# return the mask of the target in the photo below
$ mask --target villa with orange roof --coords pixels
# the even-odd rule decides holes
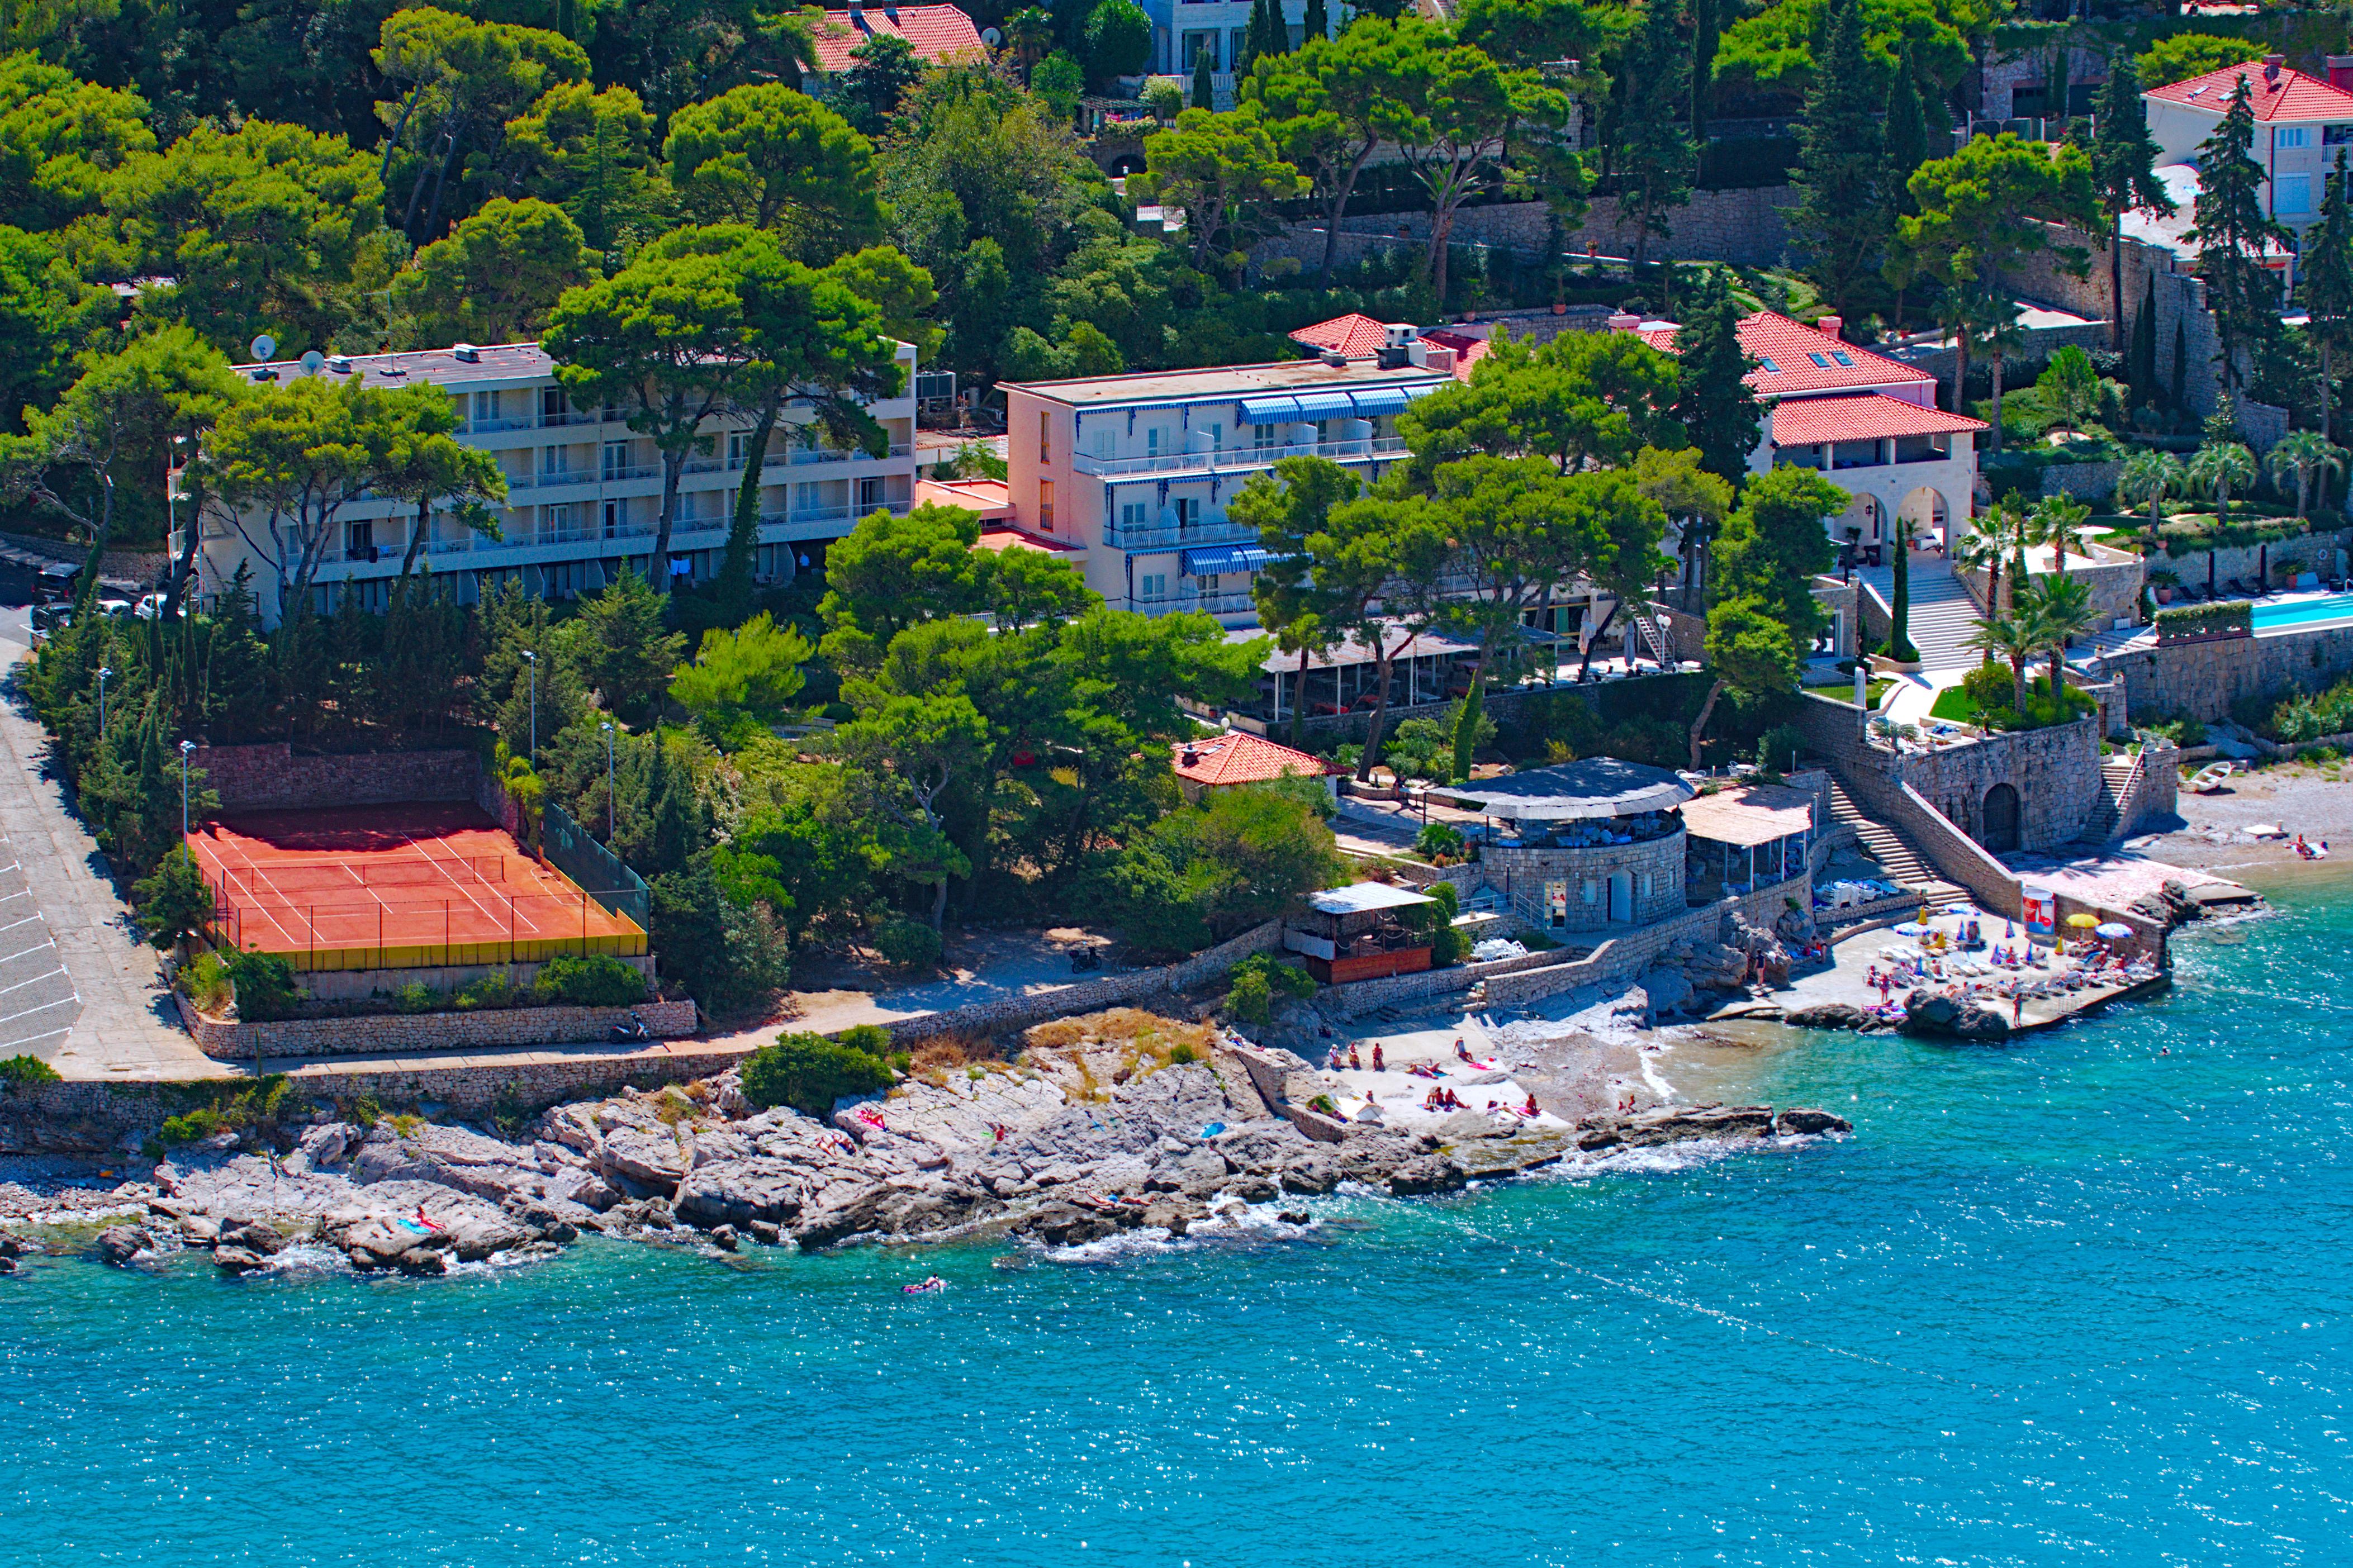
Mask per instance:
[[[1319,757],[1243,731],[1230,731],[1223,734],[1173,743],[1172,768],[1185,798],[1197,805],[1210,791],[1294,776],[1323,780],[1329,790],[1336,769]]]
[[[846,11],[827,11],[808,29],[816,56],[815,70],[803,73],[803,91],[814,91],[825,78],[837,77],[858,67],[858,51],[877,36],[893,36],[903,39],[924,64],[938,64],[957,58],[985,58],[987,51],[973,19],[955,5],[867,5],[852,3]]]
[[[2246,81],[2256,125],[2251,156],[2264,169],[2264,207],[2281,224],[2298,230],[2317,222],[2326,176],[2340,149],[2353,155],[2353,56],[2327,56],[2327,80],[2285,67],[2284,56],[2269,54],[2261,60],[2235,65],[2145,92],[2149,132],[2158,149],[2159,168],[2194,164],[2200,144],[2211,136],[2224,117],[2242,80]]]

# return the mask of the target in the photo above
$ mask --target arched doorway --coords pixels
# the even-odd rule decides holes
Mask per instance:
[[[2021,848],[2021,810],[2019,795],[2015,788],[2007,783],[1999,783],[1990,787],[1984,797],[1981,817],[1982,826],[1979,841],[1988,851],[1997,854],[2014,852]]]
[[[1932,538],[1951,542],[1951,518],[1943,495],[1932,487],[1919,487],[1906,495],[1898,509],[1897,517],[1909,524],[1915,546],[1925,547]]]

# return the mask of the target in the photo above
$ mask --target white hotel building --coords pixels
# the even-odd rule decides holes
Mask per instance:
[[[436,511],[422,559],[468,603],[501,582],[519,580],[533,593],[557,599],[597,591],[627,563],[644,576],[659,521],[663,464],[652,440],[628,428],[624,410],[575,408],[556,379],[554,361],[534,342],[327,359],[317,375],[383,387],[440,385],[457,404],[459,438],[496,457],[509,485],[497,541],[475,532],[452,512]],[[786,581],[805,566],[821,565],[825,547],[877,509],[904,513],[915,499],[913,348],[900,343],[901,395],[867,405],[890,439],[884,458],[828,447],[805,410],[786,409],[770,441],[763,474],[757,572],[762,581]],[[709,447],[686,460],[670,543],[674,580],[704,581],[719,571],[753,416],[733,413],[708,421]],[[413,503],[366,495],[343,506],[314,584],[314,604],[328,612],[352,601],[380,611],[399,572],[417,518]],[[206,516],[194,590],[207,604],[247,565],[266,622],[277,621],[279,582],[299,569],[299,559],[274,560],[266,520],[249,513],[238,525]],[[251,380],[288,380],[311,374],[298,363],[237,366]]]
[[[1451,353],[1415,345],[1380,360],[1307,361],[1132,374],[1032,384],[1000,384],[1008,409],[1009,488],[1016,526],[1025,533],[1068,547],[1068,558],[1112,607],[1151,613],[1201,610],[1237,623],[1254,619],[1250,581],[1267,558],[1255,530],[1229,521],[1227,508],[1243,485],[1286,456],[1320,455],[1372,479],[1407,454],[1394,421],[1411,401],[1451,384]]]

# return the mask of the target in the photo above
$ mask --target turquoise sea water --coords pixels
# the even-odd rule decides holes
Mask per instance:
[[[1793,1039],[1709,1074],[1780,1103],[1821,1102],[1853,1117],[1855,1138],[1680,1165],[1543,1179],[1437,1201],[1331,1200],[1323,1242],[1228,1244],[1007,1269],[990,1248],[708,1258],[617,1245],[584,1246],[551,1265],[438,1280],[224,1281],[197,1257],[154,1279],[49,1259],[0,1286],[0,1562],[11,1563],[2337,1563],[2353,1557],[2348,1135],[2347,960],[2353,915],[2305,894],[2271,918],[2184,940],[2170,996],[2002,1051],[1828,1036]],[[916,1299],[897,1285],[934,1270],[953,1289]]]

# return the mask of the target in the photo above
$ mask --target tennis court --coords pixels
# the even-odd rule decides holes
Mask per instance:
[[[189,834],[187,841],[215,894],[214,937],[222,946],[283,954],[303,972],[533,963],[567,953],[599,952],[635,957],[649,951],[645,930],[594,895],[612,889],[586,889],[533,857],[483,813],[471,805],[423,803],[231,815]]]

